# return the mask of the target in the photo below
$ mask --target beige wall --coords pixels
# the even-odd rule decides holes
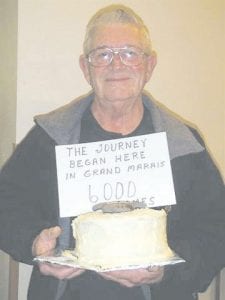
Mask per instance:
[[[0,71],[0,168],[3,163],[9,156],[12,152],[12,145],[15,141],[16,135],[16,71],[17,33],[17,0],[1,0],[0,3]],[[8,255],[0,251],[0,299],[4,300],[8,299],[8,287],[9,265],[9,259]]]
[[[0,0],[0,35],[1,39],[0,48],[0,142],[0,167],[7,157],[11,154],[12,150],[12,145],[15,141],[16,133],[16,78],[17,52],[17,0]]]
[[[171,110],[197,126],[200,130],[217,164],[225,177],[225,143],[224,139],[225,117],[225,93],[224,86],[225,68],[224,55],[225,51],[224,30],[224,19],[225,4],[224,0],[120,0],[121,3],[130,5],[141,15],[151,31],[153,45],[158,55],[158,64],[151,81],[146,87],[156,100],[167,106]],[[59,106],[88,91],[89,87],[85,82],[78,66],[78,57],[81,52],[81,46],[86,23],[95,11],[102,6],[116,2],[108,0],[67,0],[63,1],[47,0],[18,0],[18,42],[17,93],[16,139],[18,143],[33,124],[33,115],[46,112]],[[19,300],[25,300],[26,291],[30,268],[21,264],[20,269],[20,279]],[[213,300],[213,287],[202,296],[202,300]],[[6,100],[11,99],[11,91],[7,90]],[[3,35],[4,40],[8,41],[8,35]],[[8,111],[7,104],[4,109]]]

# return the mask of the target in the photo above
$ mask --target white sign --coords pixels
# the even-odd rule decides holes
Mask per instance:
[[[166,134],[166,132],[138,136],[126,138],[89,143],[56,146],[56,154],[60,215],[62,217],[75,216],[92,210],[93,205],[101,202],[124,201],[136,201],[145,202],[148,207],[171,205],[176,203],[174,188],[169,155]]]

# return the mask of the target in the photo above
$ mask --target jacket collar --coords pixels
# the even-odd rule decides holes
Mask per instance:
[[[67,144],[74,144],[79,142],[81,120],[83,113],[93,100],[93,93],[77,99],[68,104],[57,109],[47,114],[39,115],[34,118],[36,124],[43,128],[50,137],[55,140],[56,144],[60,145]],[[151,116],[154,128],[156,133],[165,131],[167,135],[170,157],[171,159],[192,153],[200,152],[204,150],[202,146],[196,139],[189,127],[166,111],[157,105],[146,94],[142,94],[143,102],[146,108],[148,109]]]

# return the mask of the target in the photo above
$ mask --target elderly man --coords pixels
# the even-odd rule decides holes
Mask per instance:
[[[52,299],[71,300],[105,299],[112,300],[146,300],[192,300],[198,292],[205,290],[219,270],[225,265],[225,207],[223,182],[207,152],[201,139],[196,131],[179,122],[155,105],[153,101],[143,93],[144,86],[149,80],[156,64],[156,56],[152,50],[148,31],[140,17],[128,8],[120,5],[113,5],[99,11],[89,22],[84,43],[84,53],[80,58],[80,66],[86,79],[92,88],[92,93],[85,97],[49,114],[35,117],[36,124],[19,146],[2,171],[0,181],[0,247],[18,260],[32,265],[34,256],[53,253],[56,245],[62,249],[73,247],[73,241],[71,237],[70,218],[59,218],[55,150],[55,145],[81,143],[135,136],[163,131],[167,131],[177,203],[168,214],[168,236],[170,247],[187,261],[178,265],[145,269],[125,270],[98,273],[81,269],[45,263],[39,263],[34,265],[27,299],[34,300]]]

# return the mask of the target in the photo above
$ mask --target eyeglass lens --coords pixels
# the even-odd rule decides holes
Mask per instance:
[[[141,63],[143,58],[143,54],[144,54],[142,50],[134,47],[129,47],[131,48],[118,48],[113,49],[107,48],[99,48],[92,51],[89,55],[89,61],[92,65],[97,66],[104,66],[109,65],[112,61],[114,57],[114,55],[119,55],[121,60],[125,65],[132,66],[137,65]]]

